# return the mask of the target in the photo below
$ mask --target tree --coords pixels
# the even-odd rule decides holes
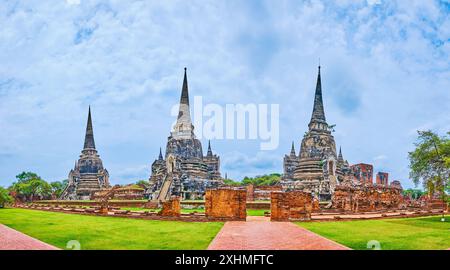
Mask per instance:
[[[225,185],[230,186],[240,186],[243,184],[240,182],[238,182],[231,179],[224,179],[223,181]]]
[[[9,189],[16,194],[16,198],[22,201],[32,201],[37,198],[42,199],[50,198],[52,191],[52,186],[49,184],[36,174],[31,172],[23,172],[16,176],[18,182],[14,182]]]
[[[28,182],[28,185],[27,190],[31,201],[34,201],[35,198],[43,199],[48,198],[51,196],[52,192],[52,188],[50,184],[41,179],[33,179]]]
[[[278,184],[281,178],[281,175],[277,173],[273,173],[268,175],[257,176],[253,178],[245,177],[244,178],[242,181],[242,183],[243,185],[247,185],[251,184],[255,186],[272,185]]]
[[[66,179],[62,181],[55,181],[50,183],[51,188],[52,192],[52,197],[57,198],[59,198],[61,194],[64,190],[65,188],[68,184],[68,180]]]
[[[8,203],[12,203],[13,199],[9,194],[9,191],[6,189],[0,186],[0,208],[2,208]]]
[[[442,200],[446,201],[447,195],[449,191],[450,165],[450,139],[447,135],[441,137],[431,131],[418,131],[418,138],[415,144],[416,150],[409,152],[410,168],[410,176],[416,185],[422,183],[424,187],[431,195],[438,194],[441,196]],[[446,134],[450,135],[450,131]]]
[[[420,198],[421,197],[427,193],[419,189],[410,189],[412,188],[404,190],[402,191],[403,195],[406,196],[410,197],[410,198],[415,200]]]
[[[147,189],[150,185],[149,181],[145,180],[138,180],[135,184],[141,187],[146,189],[146,187]]]
[[[40,179],[42,178],[35,173],[31,172],[26,172],[24,171],[16,176],[17,182],[18,183],[24,183],[28,182],[33,179]]]

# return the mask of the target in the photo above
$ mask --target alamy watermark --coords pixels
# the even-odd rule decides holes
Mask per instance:
[[[192,120],[197,138],[215,139],[220,140],[224,139],[231,140],[260,140],[260,150],[275,150],[279,145],[279,104],[256,104],[252,103],[246,104],[227,104],[223,106],[213,103],[203,104],[203,98],[200,96],[194,96],[193,103],[190,104]],[[172,106],[171,115],[175,117],[179,114],[179,104]],[[176,121],[172,124],[175,125]]]
[[[381,250],[381,243],[379,241],[375,240],[371,240],[367,242],[367,249],[376,250]]]
[[[70,250],[81,250],[81,245],[79,241],[77,240],[71,240],[66,243],[66,248]]]

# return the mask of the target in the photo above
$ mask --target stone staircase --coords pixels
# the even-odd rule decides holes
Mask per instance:
[[[82,178],[79,182],[77,190],[77,195],[80,196],[89,196],[94,192],[100,190],[100,185],[98,181],[97,174],[84,174]]]
[[[164,182],[159,192],[157,198],[156,196],[156,201],[161,201],[163,202],[169,199],[170,199],[170,189],[173,181],[173,177],[171,175],[167,175],[165,178]]]

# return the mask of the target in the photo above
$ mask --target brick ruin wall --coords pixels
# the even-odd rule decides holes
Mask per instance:
[[[276,191],[271,193],[271,221],[281,221],[304,220],[310,220],[314,205],[313,199],[311,194],[306,192],[300,191],[288,191],[286,192]]]
[[[67,200],[43,200],[41,201],[34,201],[37,203],[59,206],[78,206],[93,207],[98,206],[98,202],[96,201],[87,201],[71,200],[73,201]],[[144,207],[147,201],[148,200],[122,200],[118,201],[114,200],[111,200],[108,202],[109,206],[116,207]]]
[[[445,202],[442,198],[438,198],[441,196],[432,197],[434,196],[424,196],[425,198],[424,203],[425,201],[423,208],[425,208],[431,210],[440,210],[449,211],[449,203]]]
[[[388,187],[372,186],[353,187],[345,186],[341,186],[337,185],[332,198],[332,207],[336,209],[347,211],[356,212],[372,211],[403,208],[405,206],[403,197],[400,189]]]
[[[246,191],[247,201],[255,201],[254,195],[255,189],[254,185],[250,185],[252,184],[246,186]]]
[[[259,186],[249,185],[245,188],[247,188],[247,201],[259,201],[270,200],[271,198],[271,192],[278,191],[282,191],[282,187],[281,185],[269,186]]]
[[[245,189],[229,188],[218,188],[216,189],[210,189],[206,190],[205,201],[205,214],[207,218],[230,220],[246,220],[246,195],[247,193]]]
[[[168,200],[162,203],[162,208],[158,215],[168,217],[179,217],[181,214],[181,208],[180,201],[180,197],[173,197]]]

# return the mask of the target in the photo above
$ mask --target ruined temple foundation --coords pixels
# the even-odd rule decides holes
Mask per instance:
[[[332,200],[332,207],[335,209],[354,212],[364,212],[382,210],[406,208],[405,202],[400,189],[394,187],[376,186],[369,185],[363,186],[356,186],[358,187],[351,186],[337,185]]]

